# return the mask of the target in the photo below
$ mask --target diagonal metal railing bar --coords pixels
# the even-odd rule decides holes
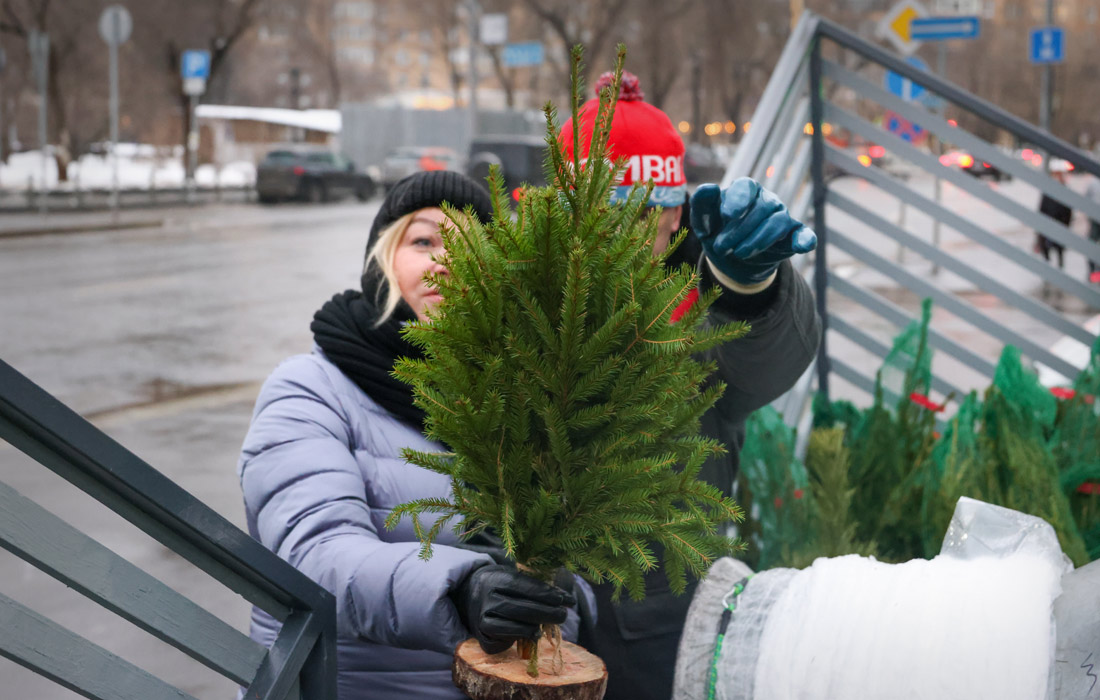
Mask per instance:
[[[903,328],[918,319],[880,296],[867,291],[835,274],[830,274],[829,281],[830,288],[894,324],[897,328]],[[930,347],[942,351],[991,380],[995,374],[995,365],[933,328],[929,328],[928,339]]]
[[[824,171],[825,160],[824,151],[824,103],[822,87],[822,57],[820,40],[815,40],[810,55],[810,74],[811,120],[814,128],[811,137],[811,171],[812,185],[810,189],[814,213],[813,228],[818,237],[818,245],[814,254],[814,265],[815,275],[813,285],[816,305],[822,328],[816,360],[818,391],[827,398],[830,394],[829,387],[830,359],[828,348],[829,317],[827,303],[828,264],[827,260],[828,232],[825,219],[827,184]]]
[[[784,162],[778,158],[778,153],[785,141],[791,137],[797,138],[802,132],[809,118],[808,98],[804,96],[804,91],[791,91],[785,97],[785,101],[777,119],[778,128],[771,129],[762,149],[761,154],[751,174],[752,178],[762,181],[768,177],[768,171],[777,172]],[[800,84],[804,84],[808,73],[808,64],[803,62],[795,78]]]
[[[74,692],[94,700],[197,700],[192,696],[181,691],[108,651],[5,596],[0,593],[0,655],[41,675]]]
[[[1087,284],[988,231],[971,221],[951,211],[893,178],[875,166],[864,166],[855,159],[833,146],[829,145],[825,148],[827,161],[850,174],[864,179],[873,185],[947,225],[961,234],[997,253],[1064,290],[1081,298],[1091,305],[1100,308],[1100,290]]]
[[[736,178],[754,172],[763,147],[770,134],[771,126],[776,123],[777,115],[792,90],[805,90],[805,83],[797,83],[793,80],[810,51],[821,20],[812,13],[806,12],[795,27],[775,67],[753,115],[754,128],[745,134],[721,182],[722,186],[726,186]]]
[[[809,209],[813,193],[812,187],[806,187],[803,191],[794,201],[794,205],[790,207],[790,211],[795,218],[799,220],[804,220]]]
[[[877,339],[839,316],[835,315],[831,318],[832,323],[831,329],[852,340],[879,357],[886,357],[891,349],[889,345]],[[965,396],[968,392],[934,374],[931,378],[932,388],[944,395],[954,394],[958,396]]]
[[[781,200],[785,202],[791,201],[800,187],[805,184],[809,175],[810,160],[812,152],[812,144],[810,139],[803,139],[799,144],[793,163],[783,180],[775,191]]]
[[[845,196],[831,190],[826,201],[852,216],[859,217],[872,227],[907,246],[925,258],[938,264],[963,278],[975,283],[980,288],[991,293],[1005,302],[1029,313],[1032,317],[1088,346],[1095,342],[1095,336],[1060,314],[971,267],[960,259],[943,251],[868,210]]]
[[[58,580],[147,632],[177,648],[236,683],[249,684],[266,653],[265,648],[201,607],[6,485],[0,481],[0,546],[39,568]]]
[[[867,393],[873,396],[875,392],[875,381],[844,360],[839,358],[833,358],[833,364],[832,371],[838,375]],[[895,402],[901,398],[895,394],[884,388],[884,392]]]
[[[335,697],[335,603],[331,594],[130,452],[4,362],[0,363],[0,437],[52,470],[221,583],[279,619],[286,620],[273,648],[264,653],[254,677],[250,677],[251,653],[227,665],[226,658],[216,667],[234,680],[256,682],[275,678],[280,700],[299,682],[308,697],[329,700]],[[43,658],[29,668],[49,677],[64,647],[43,647]],[[176,646],[185,641],[145,619],[141,624]],[[101,596],[106,606],[126,616],[135,613],[110,595]],[[201,660],[210,656],[202,640],[183,650]],[[68,640],[67,630],[46,626],[46,641]],[[82,578],[79,583],[94,600],[101,592],[93,580]],[[103,692],[79,691],[95,699],[120,697],[107,690]],[[96,646],[78,637],[70,642],[87,650]],[[122,687],[137,677],[125,674],[114,681]],[[10,645],[9,630],[0,630],[0,645]],[[44,568],[60,570],[55,560]],[[128,666],[118,665],[119,673],[126,674]],[[45,548],[33,555],[40,559]],[[146,697],[169,697],[152,693]]]
[[[213,557],[203,548],[196,546],[193,541],[160,522],[146,517],[145,511],[135,506],[127,495],[102,482],[77,465],[84,459],[80,453],[59,445],[49,437],[44,439],[7,418],[2,395],[0,398],[0,438],[19,449],[37,462],[50,469],[141,529],[166,547],[172,550],[227,586],[250,602],[263,608],[278,619],[285,619],[292,607],[283,602],[284,596],[276,597],[263,590],[250,585],[235,572],[232,567]],[[0,365],[0,377],[5,373]]]
[[[1100,221],[1100,204],[1078,193],[1018,159],[1008,155],[986,141],[956,126],[952,126],[942,117],[931,112],[919,104],[899,98],[833,62],[825,60],[823,64],[824,76],[888,108],[939,137],[942,141],[964,148],[975,158],[989,163],[1020,180],[1046,192],[1068,206],[1079,210],[1094,220]]]
[[[805,124],[809,123],[810,110],[808,97],[801,97],[792,113],[791,121],[782,139],[782,143],[776,151],[774,155],[766,159],[769,164],[765,171],[762,183],[768,190],[776,191],[776,184],[785,173],[791,161],[795,149],[798,144],[805,142],[804,135]]]
[[[931,297],[943,308],[1004,343],[1014,345],[1031,358],[1040,361],[1066,376],[1076,376],[1078,369],[1036,343],[996,322],[971,305],[864,247],[851,238],[835,229],[830,229],[828,233],[831,243],[855,258],[908,287],[922,296]]]
[[[828,20],[819,20],[815,27],[817,33],[879,65],[912,80],[949,101],[1010,132],[1022,140],[1037,146],[1051,154],[1069,161],[1085,171],[1100,177],[1100,162],[1090,157],[1086,153],[1055,137],[1049,133],[933,74],[915,67],[900,57],[865,40],[855,33]]]
[[[781,56],[752,119],[753,129],[742,141],[724,177],[723,185],[740,176],[753,175],[790,205],[792,214],[811,225],[819,236],[812,278],[818,311],[826,331],[815,362],[818,391],[828,396],[830,373],[872,393],[875,383],[829,351],[830,320],[837,319],[837,341],[844,337],[877,356],[888,349],[847,319],[831,315],[827,292],[831,289],[901,328],[916,319],[873,289],[865,289],[829,271],[830,250],[842,250],[914,295],[929,297],[941,308],[1002,343],[1017,345],[1026,356],[1070,377],[1077,369],[1043,346],[1042,339],[1007,328],[960,296],[894,263],[867,247],[861,238],[837,229],[855,218],[904,251],[912,250],[964,279],[1008,307],[1070,339],[1091,344],[1093,335],[1053,308],[1028,295],[996,271],[958,257],[863,206],[859,196],[845,195],[826,176],[826,169],[859,178],[933,220],[936,231],[945,224],[995,259],[1012,263],[1093,306],[1100,307],[1100,289],[1036,258],[1028,249],[987,229],[988,222],[955,212],[922,193],[927,180],[900,181],[911,177],[860,164],[853,155],[825,142],[824,124],[877,144],[924,175],[949,183],[1017,223],[1014,234],[1024,227],[1100,263],[1100,246],[1005,193],[1007,188],[989,186],[871,123],[867,119],[825,99],[825,86],[843,88],[837,99],[866,99],[895,112],[976,157],[1015,177],[1023,185],[1051,196],[1091,218],[1100,217],[1100,206],[990,143],[947,122],[945,117],[892,95],[841,60],[823,60],[822,46],[835,46],[875,70],[885,68],[906,77],[953,104],[1052,157],[1065,158],[1081,172],[1100,176],[1100,162],[1077,148],[885,50],[830,21],[804,11]],[[987,379],[995,374],[994,363],[932,327],[928,331],[928,345],[963,366],[936,366],[946,373],[970,370]],[[795,395],[776,402],[786,409],[801,404],[804,416],[809,393],[796,384]],[[801,139],[803,105],[808,97],[813,131]],[[960,394],[959,381],[948,379],[937,375],[935,387]],[[841,222],[825,222],[835,214]]]
[[[1000,211],[1015,218],[1053,240],[1088,257],[1100,263],[1100,245],[1079,236],[1065,226],[1034,210],[1026,207],[980,183],[970,175],[942,165],[936,157],[919,151],[901,139],[832,104],[825,104],[825,114],[827,119],[867,139],[881,144],[898,155],[975,196]]]
[[[86,491],[169,547],[175,547],[195,565],[224,580],[225,584],[253,603],[286,610],[298,605],[320,608],[333,603],[329,594],[266,548],[212,510],[4,362],[0,361],[0,384],[5,390],[0,396],[0,437],[67,477],[79,473],[86,477],[81,485],[98,484],[102,487]]]
[[[274,642],[258,671],[255,679],[244,695],[244,700],[282,700],[288,696],[315,644],[324,630],[322,620],[313,614],[305,612],[296,612],[284,622],[279,638]],[[305,697],[312,697],[307,687]],[[335,648],[331,657],[335,659]]]
[[[143,530],[153,538],[200,568],[252,603],[261,607],[278,619],[285,619],[293,608],[266,591],[254,587],[244,580],[228,565],[211,556],[202,548],[196,546],[190,538],[181,535],[162,523],[145,517],[145,512],[133,505],[126,495],[97,479],[79,466],[77,461],[83,459],[79,454],[43,441],[36,435],[23,429],[20,425],[7,419],[0,395],[0,438],[8,442]],[[4,372],[0,366],[0,376]]]

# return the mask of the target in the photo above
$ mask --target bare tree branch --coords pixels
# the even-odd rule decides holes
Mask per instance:
[[[24,24],[13,8],[9,0],[4,0],[3,4],[0,8],[7,20],[0,20],[0,32],[7,33],[26,38],[28,32]]]

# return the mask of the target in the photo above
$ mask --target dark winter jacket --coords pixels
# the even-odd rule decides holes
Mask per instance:
[[[1039,212],[1069,227],[1072,217],[1072,209],[1048,195],[1044,194],[1041,199]],[[1049,250],[1062,251],[1065,246],[1036,231],[1039,251],[1045,254]]]
[[[1041,199],[1040,208],[1041,213],[1067,226],[1070,224],[1072,217],[1072,209],[1061,202],[1048,195],[1044,194]]]
[[[739,468],[739,453],[745,439],[745,421],[751,413],[778,398],[794,384],[813,360],[823,332],[810,287],[787,260],[779,268],[776,280],[765,292],[749,297],[725,291],[709,311],[714,322],[749,320],[751,333],[711,351],[708,358],[716,361],[718,369],[711,381],[723,381],[728,386],[716,405],[702,417],[702,432],[726,445],[728,453],[705,464],[699,476],[729,495]],[[675,655],[696,582],[682,596],[673,596],[663,572],[648,575],[645,600],[612,602],[610,586],[596,586],[598,619],[582,627],[581,643],[604,659],[610,671],[606,700],[667,700],[671,695]],[[704,260],[699,263],[704,285],[718,285]]]

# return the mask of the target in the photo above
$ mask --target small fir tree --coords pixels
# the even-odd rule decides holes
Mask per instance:
[[[768,494],[787,487],[791,475],[806,469],[811,478],[802,500],[812,505],[808,518],[793,518],[778,507],[770,514],[767,501],[758,501],[753,510],[758,520],[741,529],[757,538],[760,566],[804,566],[817,557],[852,553],[871,554],[884,561],[899,562],[938,554],[959,497],[966,496],[1043,518],[1054,528],[1064,552],[1078,566],[1100,557],[1100,405],[1095,398],[1100,387],[1100,339],[1095,342],[1090,363],[1075,380],[1073,389],[1048,389],[1024,366],[1017,348],[1005,346],[991,386],[981,395],[973,391],[960,401],[955,415],[945,423],[943,436],[935,432],[935,414],[941,408],[922,395],[930,383],[930,353],[927,342],[930,308],[926,300],[921,323],[903,330],[886,362],[897,380],[893,393],[901,394],[895,407],[885,405],[883,381],[877,382],[873,406],[862,411],[849,402],[815,398],[813,429],[809,437],[805,468],[794,455],[773,445],[793,443],[794,431],[758,412],[747,422],[750,433],[740,457],[752,494]],[[750,435],[761,430],[774,433],[769,442]],[[769,517],[782,520],[784,528],[769,527]],[[770,460],[766,469],[755,468],[761,458]]]
[[[619,89],[624,49],[620,47],[614,83],[602,92],[587,163],[580,162],[580,147],[568,163],[555,135],[556,111],[547,105],[547,188],[527,187],[513,219],[498,171],[489,176],[496,216],[484,225],[448,210],[454,228],[442,230],[448,274],[432,278],[444,297],[430,322],[409,324],[406,337],[426,352],[423,360],[400,360],[394,374],[414,386],[415,400],[427,413],[426,433],[451,448],[446,454],[405,451],[408,461],[452,477],[452,497],[421,499],[395,508],[387,524],[409,515],[427,558],[440,531],[449,521],[463,538],[489,528],[499,536],[508,555],[530,574],[548,582],[561,566],[638,599],[644,596],[643,575],[662,564],[674,591],[683,592],[688,575],[701,576],[716,557],[736,551],[736,543],[718,532],[722,524],[742,517],[736,503],[696,477],[705,460],[723,450],[717,442],[699,436],[699,417],[714,404],[724,387],[707,379],[716,365],[703,359],[707,350],[745,334],[745,324],[709,326],[705,313],[719,292],[701,289],[696,303],[675,323],[669,317],[700,284],[693,268],[668,269],[664,262],[684,231],[664,255],[653,256],[657,219],[645,209],[652,187],[636,187],[625,204],[612,206],[609,196],[625,165],[608,161],[607,141]],[[579,50],[573,50],[573,129],[580,124]]]

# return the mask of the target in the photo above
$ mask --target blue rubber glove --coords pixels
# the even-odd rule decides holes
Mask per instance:
[[[782,261],[797,253],[806,253],[816,248],[817,238],[813,231],[791,217],[785,206],[776,195],[762,187],[751,178],[744,177],[736,180],[724,190],[713,184],[701,185],[691,197],[690,214],[692,228],[703,246],[706,256],[717,270],[738,284],[749,286],[758,284],[768,279]]]

